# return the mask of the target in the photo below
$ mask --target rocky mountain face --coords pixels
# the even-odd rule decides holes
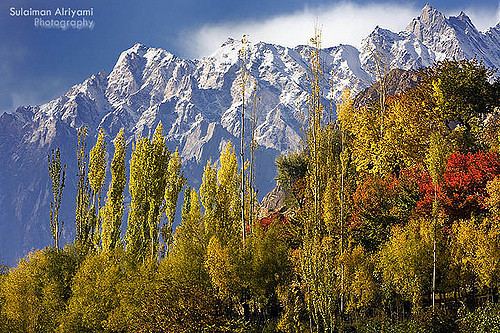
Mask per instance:
[[[60,146],[63,162],[68,164],[67,179],[61,216],[64,223],[63,241],[72,241],[74,229],[74,203],[76,183],[76,131],[81,126],[89,126],[89,145],[94,143],[97,130],[102,127],[108,135],[108,148],[112,147],[111,141],[121,128],[125,129],[129,145],[138,137],[151,135],[159,121],[163,123],[169,146],[172,150],[178,148],[184,162],[184,172],[191,185],[198,186],[204,164],[209,159],[216,160],[221,147],[228,141],[239,142],[242,105],[239,75],[241,68],[238,56],[242,42],[229,39],[210,56],[193,60],[179,58],[165,50],[137,44],[121,53],[110,74],[99,73],[72,87],[62,96],[42,105],[20,107],[12,113],[0,115],[0,262],[12,265],[30,250],[50,244],[51,239],[48,218],[51,195],[47,172],[47,155],[52,148]],[[500,68],[500,24],[480,33],[465,14],[448,18],[428,5],[423,8],[421,15],[413,20],[403,32],[395,33],[378,27],[364,40],[360,49],[346,44],[322,49],[321,56],[325,74],[323,89],[326,103],[337,100],[344,89],[349,88],[356,93],[370,86],[382,71],[397,68],[405,70],[416,69],[444,59],[478,58],[491,68]],[[247,119],[255,112],[256,126],[256,140],[259,146],[256,154],[257,180],[260,197],[274,187],[275,168],[274,161],[278,154],[295,150],[300,146],[304,121],[307,109],[309,57],[312,49],[308,46],[287,47],[261,42],[248,45],[247,69],[250,75],[247,86],[248,93],[256,89],[259,98],[256,107],[247,93]]]

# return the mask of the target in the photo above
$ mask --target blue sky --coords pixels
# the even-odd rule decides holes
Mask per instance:
[[[71,86],[100,71],[110,72],[120,52],[139,42],[151,46],[164,48],[180,56],[193,58],[209,54],[229,36],[239,38],[242,33],[247,33],[253,41],[262,40],[292,46],[306,42],[316,20],[323,29],[325,47],[341,43],[356,44],[377,25],[398,31],[404,28],[411,18],[417,16],[427,1],[337,1],[315,0],[309,1],[287,0],[261,0],[247,1],[225,0],[163,0],[138,1],[120,0],[89,0],[85,1],[65,0],[1,0],[0,5],[0,112],[9,111],[20,105],[41,103],[61,94]],[[57,7],[94,8],[94,16],[86,19],[95,20],[95,28],[91,30],[72,30],[42,29],[34,27],[33,17],[13,17],[9,16],[11,7],[29,9],[53,9]],[[454,0],[430,0],[431,5],[447,15],[456,15],[463,9],[481,30],[499,22],[499,0],[470,1]]]

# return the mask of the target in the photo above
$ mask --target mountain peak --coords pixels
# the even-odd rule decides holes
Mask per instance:
[[[141,43],[135,43],[132,47],[122,52],[119,57],[115,65],[115,68],[121,65],[130,65],[134,63],[141,62],[149,60],[154,61],[158,61],[158,59],[169,58],[169,59],[174,57],[174,55],[166,50],[161,48],[149,47]]]
[[[142,43],[136,42],[132,47],[125,51],[125,52],[129,51],[130,52],[138,53],[142,51],[145,51],[149,48]]]
[[[474,26],[471,20],[467,14],[465,12],[461,11],[459,15],[456,18],[461,21],[471,26]]]
[[[411,33],[415,35],[417,39],[423,41],[426,35],[433,35],[443,30],[447,25],[447,21],[444,15],[439,11],[427,3],[423,8],[421,14],[417,17],[413,19],[411,23],[407,26],[406,31]]]
[[[131,57],[136,58],[137,56],[141,57],[147,52],[148,48],[144,45],[140,43],[135,43],[133,46],[126,50],[122,52],[121,53],[115,65],[115,67],[125,62],[127,58]]]
[[[393,41],[397,39],[398,39],[398,34],[395,33],[387,29],[381,28],[381,27],[377,25],[373,31],[365,38],[362,41],[363,48],[367,47],[366,45],[370,43],[374,42],[378,44],[385,40],[388,41]]]
[[[431,3],[426,3],[422,9],[422,12],[436,11],[436,9],[429,4]]]
[[[430,25],[444,20],[445,18],[443,14],[429,4],[427,4],[423,7],[420,17],[419,15],[419,20],[425,24]]]
[[[392,35],[396,34],[390,30],[383,28],[377,25],[374,29],[370,34],[369,36],[376,35],[381,35],[379,34],[386,35]]]

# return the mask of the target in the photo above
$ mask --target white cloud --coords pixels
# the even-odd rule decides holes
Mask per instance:
[[[360,4],[349,2],[344,2],[331,5],[305,9],[293,13],[276,16],[260,20],[231,21],[206,25],[184,34],[180,48],[189,56],[195,58],[211,54],[229,37],[240,39],[243,34],[248,34],[252,42],[263,41],[291,47],[302,44],[306,44],[312,35],[316,24],[321,28],[323,36],[323,46],[326,47],[340,44],[360,45],[362,39],[372,32],[376,25],[397,32],[404,30],[414,17],[420,16],[421,8],[415,6],[414,2],[407,4],[402,4],[386,2],[382,3]],[[482,30],[499,22],[500,8],[496,12],[487,9],[475,8],[468,8],[463,11],[469,14],[475,25]],[[461,10],[443,11],[447,14],[457,15]]]
[[[251,20],[236,22],[226,22],[218,24],[206,25],[189,33],[188,43],[184,43],[183,47],[190,56],[197,57],[211,54],[217,47],[229,37],[238,38],[247,33],[252,41],[264,41],[291,47],[302,44],[306,44],[312,35],[316,24],[321,28],[323,36],[323,46],[327,47],[340,44],[348,44],[359,46],[361,40],[369,34],[377,25],[395,31],[403,30],[413,17],[418,16],[420,9],[409,5],[394,4],[388,3],[366,4],[362,5],[346,2],[334,5],[312,8],[308,8],[294,13],[277,16],[261,20]]]

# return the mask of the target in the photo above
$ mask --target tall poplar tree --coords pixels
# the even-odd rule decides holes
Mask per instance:
[[[240,62],[240,84],[242,104],[240,127],[240,165],[241,169],[240,180],[240,209],[242,229],[242,243],[245,244],[246,236],[245,207],[245,193],[246,189],[245,178],[245,122],[246,100],[246,87],[248,82],[247,59],[247,38],[244,34],[241,41],[242,45],[239,52]]]
[[[258,123],[257,112],[257,105],[260,100],[257,96],[257,87],[254,88],[253,95],[253,101],[251,119],[251,127],[250,150],[249,182],[248,180],[249,188],[249,194],[250,198],[249,209],[249,222],[250,230],[251,232],[254,224],[254,216],[256,212],[256,202],[258,202],[255,184],[255,152],[258,147],[258,144],[256,139],[257,121]]]
[[[92,227],[93,232],[92,232],[94,247],[98,248],[100,245],[100,224],[99,211],[101,207],[101,195],[105,180],[106,174],[106,147],[104,131],[100,128],[97,140],[93,148],[91,149],[89,157],[89,171],[88,175],[90,187],[92,191]]]
[[[166,246],[166,252],[168,253],[172,244],[172,235],[173,227],[179,194],[186,181],[182,174],[182,162],[177,149],[171,156],[168,165],[167,170],[166,185],[164,197],[165,201],[165,211],[167,220],[166,223],[162,228],[162,236]]]
[[[220,234],[219,236],[222,243],[228,242],[238,233],[237,230],[241,230],[238,224],[241,222],[240,209],[241,206],[239,193],[240,187],[237,158],[234,148],[231,142],[228,142],[220,155],[220,167],[217,173],[217,179],[218,183],[217,192],[217,205],[218,207],[217,216],[220,220],[221,226],[219,229]]]
[[[120,238],[120,229],[123,218],[124,210],[124,191],[126,183],[125,165],[126,145],[124,131],[123,127],[117,135],[114,141],[114,152],[113,159],[111,163],[111,183],[108,190],[106,202],[100,213],[102,220],[102,246],[103,250],[112,250],[119,244]]]
[[[217,171],[215,165],[209,159],[205,166],[199,191],[201,200],[204,210],[204,223],[206,232],[211,235],[218,231],[218,226],[220,223],[216,218],[217,192]]]
[[[148,218],[150,257],[152,260],[156,258],[158,254],[159,244],[159,232],[161,216],[163,215],[163,211],[162,207],[165,193],[168,165],[170,157],[170,153],[166,146],[165,138],[163,135],[163,126],[160,121],[155,131],[151,144],[150,160],[148,164],[148,174],[149,191],[148,195],[149,207]]]
[[[147,180],[146,165],[148,158],[148,152],[150,143],[148,138],[140,138],[135,142],[130,161],[130,169],[129,190],[131,198],[128,217],[128,221],[126,233],[126,248],[129,253],[136,257],[137,260],[143,260],[147,249],[146,245],[148,232],[147,227],[147,216],[149,209],[146,190],[147,186],[146,182]]]
[[[56,150],[52,150],[50,155],[48,157],[48,170],[51,181],[53,198],[50,204],[50,224],[52,236],[54,240],[54,247],[59,250],[59,239],[62,229],[62,221],[59,220],[59,215],[63,190],[65,186],[66,169],[66,165],[61,166],[60,150],[58,147]]]
[[[170,156],[163,134],[163,125],[159,123],[151,141],[147,138],[141,138],[137,141],[132,153],[130,164],[130,178],[129,187],[131,199],[126,238],[127,251],[133,255],[139,261],[144,261],[148,256],[152,261],[157,258],[159,246],[159,227],[163,211],[163,207],[168,165]]]
[[[75,220],[76,238],[76,242],[86,248],[91,244],[92,220],[90,217],[91,212],[90,202],[91,192],[88,177],[88,172],[86,150],[86,145],[87,127],[82,127],[78,129],[77,136],[78,136],[77,145],[77,166],[78,172]]]
[[[441,181],[446,168],[447,152],[447,146],[443,137],[438,133],[434,133],[431,135],[428,154],[426,160],[427,167],[434,187],[434,196],[432,212],[433,224],[433,264],[432,287],[432,309],[434,312],[435,304],[436,280],[437,251],[436,235],[439,217],[439,207],[438,192]]]

